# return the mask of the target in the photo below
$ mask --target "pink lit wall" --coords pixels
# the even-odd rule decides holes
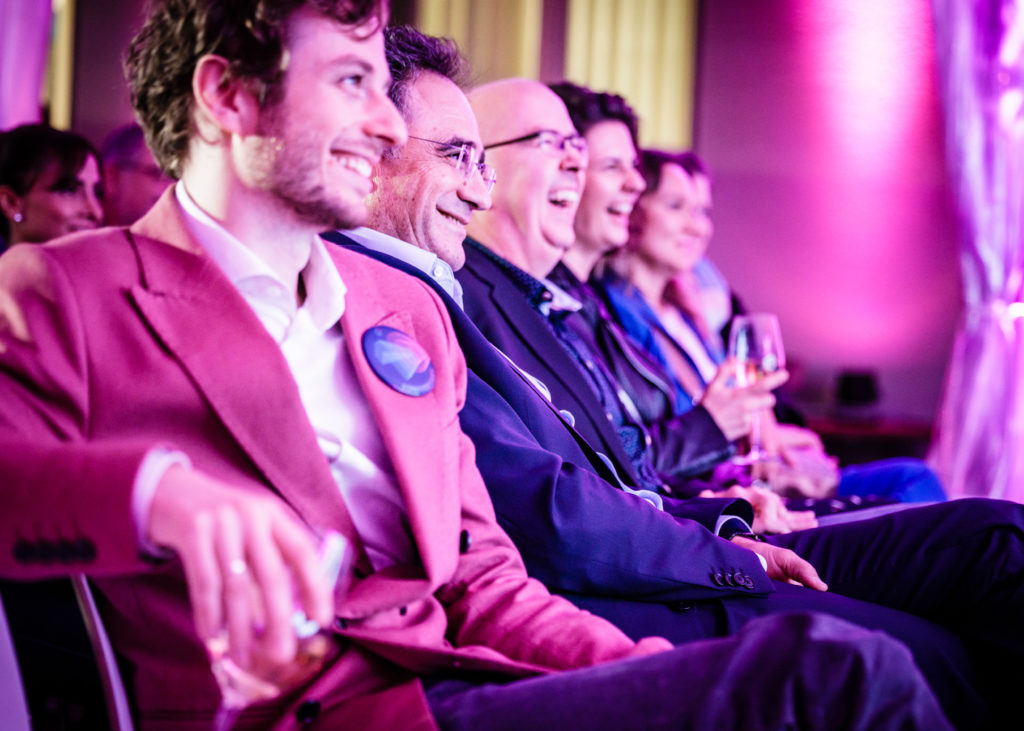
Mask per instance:
[[[695,145],[714,170],[716,234],[710,252],[750,309],[778,312],[790,357],[801,364],[804,376],[798,394],[812,411],[825,409],[836,373],[844,369],[873,369],[879,374],[883,415],[931,420],[940,400],[942,382],[961,305],[956,244],[956,221],[942,157],[941,121],[933,65],[930,4],[921,0],[713,0],[702,3],[698,63]]]

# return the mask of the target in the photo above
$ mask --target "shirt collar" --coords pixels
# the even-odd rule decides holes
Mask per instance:
[[[340,232],[373,251],[389,255],[415,267],[429,276],[440,285],[452,297],[461,305],[462,301],[461,287],[457,283],[451,266],[435,254],[405,241],[379,231],[365,227]]]
[[[180,181],[175,186],[176,197],[183,210],[190,233],[225,274],[235,287],[247,297],[253,293],[250,284],[255,280],[270,279],[284,291],[285,286],[268,265],[198,206]],[[306,295],[302,308],[296,308],[290,292],[287,298],[291,303],[291,318],[300,309],[306,309],[313,323],[323,332],[336,324],[344,312],[346,287],[323,242],[318,236],[313,236],[309,261],[302,272]]]

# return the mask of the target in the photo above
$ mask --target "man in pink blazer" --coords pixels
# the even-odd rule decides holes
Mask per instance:
[[[457,415],[465,397],[465,365],[443,306],[428,285],[357,254],[323,246],[315,232],[363,222],[371,170],[386,148],[405,143],[406,128],[385,95],[389,80],[380,33],[387,9],[375,2],[235,3],[228,14],[216,0],[169,0],[156,4],[128,56],[133,101],[158,161],[180,181],[131,229],[105,229],[34,247],[16,247],[0,258],[0,532],[10,546],[0,559],[3,576],[28,579],[83,571],[92,577],[116,648],[125,662],[137,720],[147,728],[207,728],[221,700],[205,648],[208,640],[226,637],[232,662],[265,678],[300,677],[278,696],[250,707],[240,725],[287,727],[317,723],[325,728],[535,727],[542,723],[594,727],[787,726],[807,718],[810,726],[946,727],[945,719],[905,650],[887,637],[802,613],[755,623],[734,637],[673,649],[657,637],[634,643],[608,623],[573,607],[526,577],[519,555],[499,527]],[[356,558],[354,574],[335,594],[316,568],[316,542],[330,530],[345,536]],[[324,629],[329,641],[324,665],[307,675],[296,669],[298,641],[291,621],[296,604]],[[837,684],[820,672],[825,663],[850,684]],[[761,676],[763,692],[749,698],[752,678]]]

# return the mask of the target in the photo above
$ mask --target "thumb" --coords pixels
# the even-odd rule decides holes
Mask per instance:
[[[719,389],[725,388],[729,385],[729,381],[734,378],[737,372],[737,362],[734,356],[730,356],[720,365],[710,383],[707,385],[706,390]]]

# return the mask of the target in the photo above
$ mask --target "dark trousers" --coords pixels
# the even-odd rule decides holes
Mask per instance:
[[[559,729],[638,729],[937,729],[950,728],[925,680],[914,665],[908,650],[883,633],[862,629],[828,616],[805,613],[786,613],[755,619],[731,637],[689,643],[659,654],[513,682],[489,682],[452,678],[428,680],[425,685],[432,710],[441,729]]]
[[[1024,680],[1024,554],[1024,507],[1015,503],[987,500],[962,500],[898,512],[871,519],[769,538],[772,543],[790,548],[813,563],[830,588],[824,593],[776,582],[776,592],[766,597],[731,596],[709,601],[660,604],[634,602],[616,598],[567,595],[575,603],[612,621],[634,638],[658,633],[677,643],[732,634],[756,617],[796,610],[820,612],[887,633],[907,645],[956,728],[1011,727],[1019,720],[1019,709],[1012,707]]]

